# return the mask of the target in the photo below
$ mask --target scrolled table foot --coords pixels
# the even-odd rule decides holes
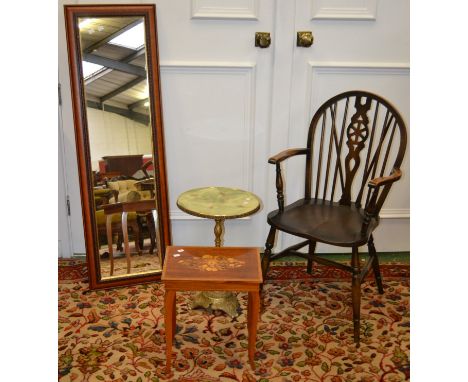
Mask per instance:
[[[196,294],[192,302],[192,309],[201,307],[206,309],[210,308],[213,310],[220,310],[226,313],[232,318],[237,317],[239,314],[240,306],[236,294],[229,292],[219,292],[216,291],[212,292],[200,292]]]
[[[202,308],[207,309],[210,307],[211,301],[203,292],[198,292],[193,299],[191,306],[192,309],[198,308]]]

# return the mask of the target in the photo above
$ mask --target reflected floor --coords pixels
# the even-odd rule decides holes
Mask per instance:
[[[150,243],[149,239],[144,241],[143,251],[140,256],[137,252],[134,243],[130,243],[131,263],[131,269],[130,273],[131,275],[157,271],[161,271],[162,268],[158,252],[155,250],[152,255],[149,253]],[[110,259],[107,253],[108,251],[104,245],[100,251],[100,256],[101,276],[104,278],[127,275],[127,261],[124,252],[116,250],[114,245],[114,272],[112,276],[110,274]]]

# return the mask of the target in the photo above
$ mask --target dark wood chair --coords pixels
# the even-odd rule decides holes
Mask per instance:
[[[307,258],[307,273],[312,273],[313,262],[340,268],[352,274],[352,293],[354,340],[359,347],[360,335],[360,314],[361,284],[372,267],[379,293],[384,293],[378,259],[372,234],[379,223],[379,213],[393,183],[401,178],[400,168],[407,144],[407,131],[400,113],[388,102],[379,96],[363,91],[348,91],[329,99],[317,110],[311,122],[306,147],[286,150],[270,158],[269,163],[276,165],[276,182],[278,209],[268,214],[267,221],[270,227],[262,262],[263,276],[267,273],[270,261],[292,254]],[[304,198],[285,206],[281,162],[296,155],[305,155],[305,185]],[[351,266],[319,257],[315,254],[316,242],[352,248]],[[276,254],[271,254],[277,230],[307,239]],[[358,247],[368,245],[369,257],[362,269],[359,259]],[[308,254],[297,251],[308,245]]]

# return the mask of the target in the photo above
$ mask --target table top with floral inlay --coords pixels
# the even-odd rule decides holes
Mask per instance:
[[[163,281],[182,281],[184,280],[218,282],[237,282],[262,283],[259,248],[253,247],[204,247],[182,246],[167,246],[162,278]]]

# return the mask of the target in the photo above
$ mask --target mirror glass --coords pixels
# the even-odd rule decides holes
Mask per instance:
[[[92,173],[95,225],[100,279],[104,280],[145,275],[161,271],[162,265],[156,204],[158,190],[155,181],[158,175],[155,166],[150,107],[152,101],[148,87],[148,66],[144,17],[139,16],[107,17],[77,17],[79,33],[88,136],[88,141]]]

